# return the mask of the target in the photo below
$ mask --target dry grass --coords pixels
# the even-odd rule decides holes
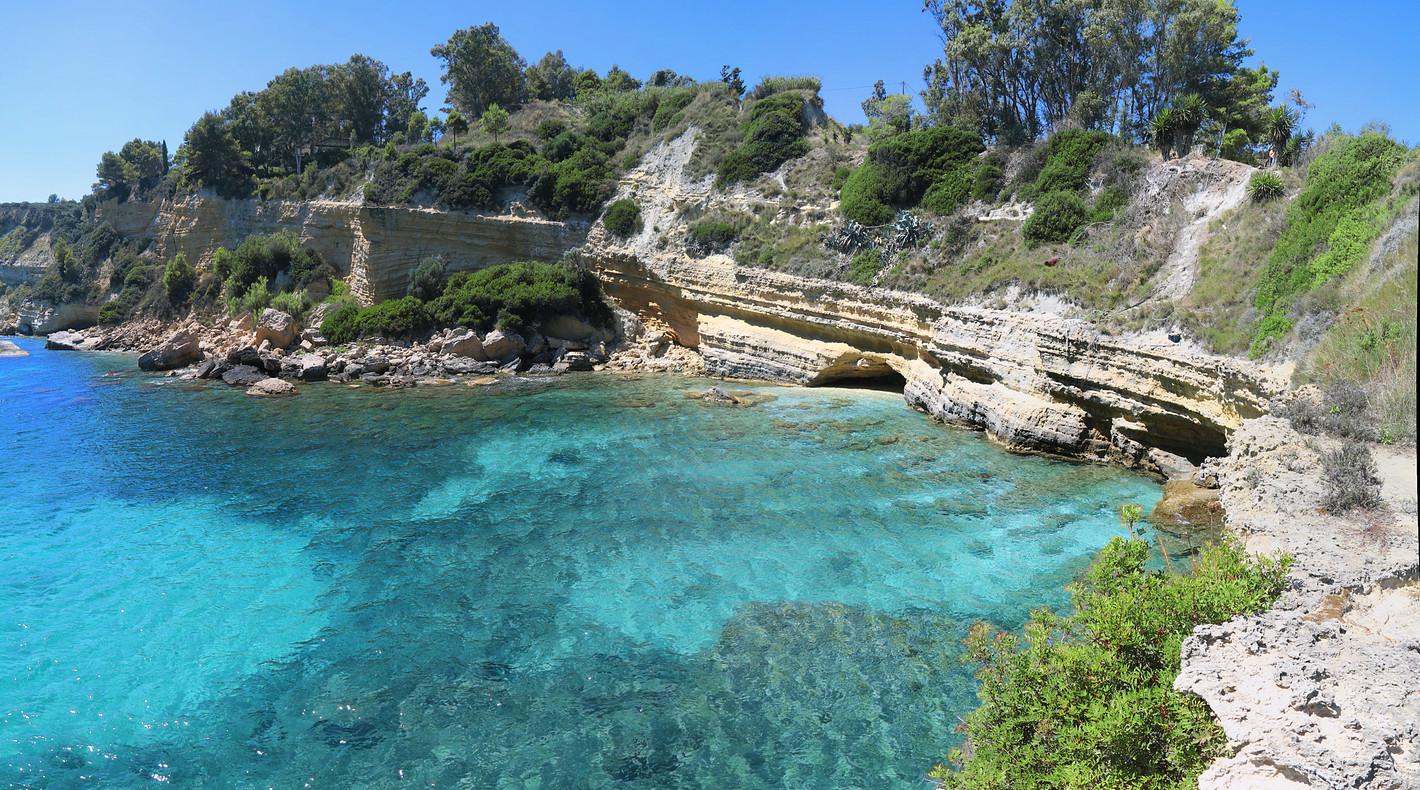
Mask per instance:
[[[1209,240],[1200,248],[1197,279],[1191,291],[1181,302],[1178,313],[1185,328],[1217,353],[1237,354],[1246,350],[1251,342],[1257,317],[1253,303],[1253,292],[1277,240],[1286,226],[1286,201],[1278,200],[1260,204],[1248,201],[1209,224]],[[1293,173],[1283,171],[1287,193],[1294,194],[1300,186],[1300,179]]]

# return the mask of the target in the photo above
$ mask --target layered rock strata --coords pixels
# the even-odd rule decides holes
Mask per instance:
[[[156,202],[105,203],[98,208],[98,220],[108,221],[121,236],[153,239],[158,255],[169,258],[181,251],[192,264],[209,265],[218,247],[236,248],[248,235],[281,231],[295,232],[304,247],[315,251],[347,279],[354,293],[366,304],[405,295],[409,278],[423,259],[440,254],[450,272],[516,260],[554,261],[586,239],[586,223],[558,222],[508,215],[496,216],[412,207],[373,207],[354,202],[231,200],[200,194],[179,199]]]
[[[1054,315],[939,304],[925,297],[744,267],[719,254],[696,260],[673,248],[643,255],[594,231],[588,249],[604,287],[620,306],[673,330],[680,344],[700,350],[710,375],[821,384],[857,378],[900,378],[909,404],[944,420],[983,427],[1008,447],[1156,466],[1147,452],[1152,446],[1195,461],[1223,453],[1227,434],[1244,420],[1266,413],[1269,401],[1287,389],[1286,378],[1271,369],[1170,342],[1166,336],[1109,337],[1092,330],[1086,322]]]
[[[1230,438],[1231,455],[1205,467],[1217,472],[1229,525],[1243,534],[1251,552],[1290,552],[1295,558],[1287,589],[1272,610],[1219,625],[1200,625],[1183,644],[1181,672],[1174,686],[1204,699],[1221,721],[1233,753],[1210,767],[1199,780],[1202,790],[1229,788],[1420,788],[1420,558],[1414,500],[1386,489],[1387,510],[1330,516],[1320,510],[1327,487],[1315,440],[1303,440],[1283,419],[1265,418],[1246,422]],[[1413,458],[1409,470],[1413,494]]]

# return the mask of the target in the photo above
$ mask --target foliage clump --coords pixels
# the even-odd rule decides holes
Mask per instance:
[[[1022,226],[1022,234],[1029,246],[1036,246],[1043,243],[1059,243],[1068,241],[1078,229],[1088,221],[1089,214],[1082,199],[1073,191],[1058,190],[1047,194],[1036,202],[1034,212]]]
[[[1284,185],[1281,177],[1275,173],[1264,171],[1258,171],[1249,179],[1248,191],[1250,198],[1255,202],[1264,202],[1280,198],[1284,193]]]
[[[1198,624],[1224,622],[1236,616],[1266,610],[1282,591],[1290,557],[1249,557],[1240,539],[1229,535],[1219,544],[1205,547],[1189,575],[1174,575],[1144,569],[1151,550],[1145,541],[1115,538],[1098,555],[1082,581],[1071,586],[1074,613],[1063,617],[1043,608],[1033,612],[1021,636],[997,630],[982,622],[972,628],[962,659],[979,664],[981,706],[966,718],[966,731],[974,752],[967,758],[955,751],[960,771],[939,766],[930,775],[945,788],[1094,787],[1188,788],[1227,745],[1224,733],[1202,700],[1171,688],[1179,672],[1181,643]]]
[[[688,230],[687,249],[692,255],[701,256],[723,251],[738,238],[740,230],[736,225],[728,222],[713,220],[706,220],[690,225]]]
[[[530,262],[516,262],[489,267],[475,272],[460,272],[450,278],[443,294],[429,305],[436,324],[442,326],[464,326],[486,331],[494,327],[518,329],[535,326],[544,321],[560,315],[577,315],[603,327],[610,324],[611,312],[601,298],[599,285],[591,272],[578,267]]]
[[[867,225],[883,225],[893,220],[895,207],[910,208],[920,203],[937,213],[947,213],[968,196],[973,188],[973,172],[971,168],[976,156],[984,150],[979,136],[950,127],[932,127],[903,133],[878,142],[870,148],[865,162],[848,176],[841,190],[840,211],[845,218]]]
[[[1261,355],[1271,341],[1285,336],[1292,328],[1291,308],[1294,298],[1355,267],[1367,253],[1371,241],[1380,233],[1385,208],[1375,203],[1390,192],[1392,176],[1413,155],[1405,146],[1384,135],[1366,131],[1357,137],[1343,135],[1309,165],[1302,191],[1287,209],[1287,227],[1280,236],[1259,282],[1253,304],[1264,314],[1254,335],[1253,356]]]
[[[637,231],[641,226],[641,211],[639,206],[635,201],[628,199],[621,199],[612,203],[607,209],[603,218],[603,222],[608,231],[616,236],[625,237]]]
[[[719,163],[718,181],[723,184],[752,179],[760,174],[774,170],[786,161],[809,153],[809,144],[805,138],[805,125],[803,119],[805,100],[798,92],[774,94],[755,102],[742,125],[743,139],[739,146]]]

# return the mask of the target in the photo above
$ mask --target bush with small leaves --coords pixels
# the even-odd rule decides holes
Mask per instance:
[[[163,280],[163,285],[170,298],[175,301],[190,293],[197,280],[197,273],[194,267],[186,261],[184,253],[180,252],[166,264]]]
[[[1036,202],[1034,212],[1022,227],[1022,234],[1028,246],[1033,247],[1043,243],[1058,243],[1067,241],[1088,219],[1089,215],[1084,203],[1075,192],[1062,190],[1049,193]]]
[[[847,281],[861,285],[872,285],[876,277],[885,267],[881,253],[876,250],[864,250],[854,255],[845,278]]]
[[[701,256],[723,251],[738,238],[739,232],[738,228],[730,223],[711,220],[707,220],[690,225],[688,233],[687,249],[692,255]]]
[[[1328,490],[1323,505],[1330,512],[1339,513],[1357,509],[1377,509],[1383,504],[1380,493],[1381,484],[1375,462],[1367,445],[1354,439],[1346,439],[1341,447],[1323,452],[1321,459]]]
[[[1248,191],[1251,198],[1254,202],[1264,202],[1283,197],[1284,187],[1281,177],[1275,173],[1264,171],[1258,171],[1253,174],[1248,185]]]
[[[614,236],[625,237],[639,230],[641,223],[641,212],[637,203],[629,199],[621,199],[614,202],[607,208],[603,220],[605,226]]]
[[[427,302],[436,299],[442,291],[445,281],[445,267],[441,257],[433,256],[423,260],[411,278],[407,294]]]

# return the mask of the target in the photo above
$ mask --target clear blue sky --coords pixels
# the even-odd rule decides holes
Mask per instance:
[[[89,192],[100,155],[135,137],[167,141],[175,151],[189,125],[204,111],[223,107],[237,91],[256,90],[287,67],[339,62],[358,52],[382,60],[396,71],[411,71],[431,85],[427,108],[443,106],[439,64],[428,51],[458,29],[493,21],[524,58],[533,62],[548,50],[562,49],[570,64],[605,71],[615,63],[641,79],[657,68],[671,68],[701,80],[717,79],[722,64],[738,65],[751,85],[762,74],[816,74],[822,78],[828,112],[846,123],[863,120],[858,105],[877,78],[920,91],[922,67],[941,52],[936,28],[916,0],[871,3],[824,0],[817,2],[542,2],[485,3],[264,0],[217,4],[155,0],[132,2],[10,2],[0,25],[0,201],[43,200],[52,192],[73,199]],[[1316,106],[1305,123],[1322,131],[1334,121],[1353,130],[1371,119],[1385,120],[1399,138],[1420,143],[1420,57],[1412,40],[1420,26],[1420,3],[1410,0],[1368,3],[1238,0],[1244,29],[1259,57],[1282,73],[1279,97],[1295,86]]]

